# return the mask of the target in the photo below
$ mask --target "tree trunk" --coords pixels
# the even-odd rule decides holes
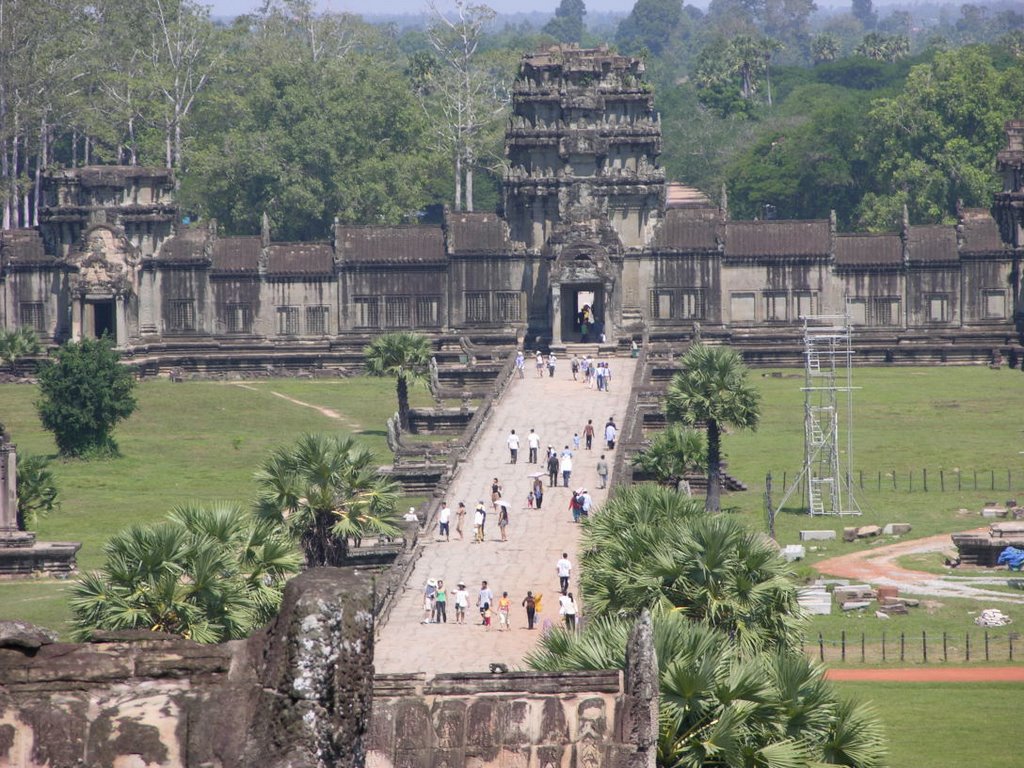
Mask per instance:
[[[396,388],[397,394],[400,426],[403,432],[410,432],[409,412],[410,408],[409,403],[408,382],[404,376],[398,375],[396,382]]]
[[[455,199],[454,210],[459,213],[462,209],[462,176],[461,153],[457,152],[455,158]]]
[[[709,419],[706,426],[707,440],[708,473],[705,510],[709,512],[716,513],[720,511],[720,485],[721,469],[720,464],[721,460],[720,451],[720,429],[716,421]]]
[[[467,148],[467,153],[465,171],[465,185],[466,211],[471,213],[474,209],[473,172],[474,158],[472,148]]]
[[[347,542],[339,538],[333,533],[334,513],[330,510],[322,510],[315,513],[313,526],[302,534],[300,541],[308,567],[331,566],[337,567],[343,565],[347,558]]]

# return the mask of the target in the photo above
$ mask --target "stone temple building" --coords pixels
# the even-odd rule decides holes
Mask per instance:
[[[593,313],[588,342],[627,343],[633,338],[687,339],[696,331],[734,343],[756,356],[758,349],[799,348],[802,315],[848,314],[865,344],[895,359],[972,359],[998,351],[1018,357],[1021,304],[1019,249],[1021,245],[1019,207],[1003,206],[1003,231],[987,209],[962,209],[956,226],[904,224],[887,234],[840,234],[833,220],[732,221],[725,200],[714,202],[694,189],[667,183],[658,162],[662,128],[639,60],[601,50],[564,47],[524,56],[513,91],[502,214],[446,212],[441,226],[336,226],[329,241],[277,243],[266,225],[259,236],[223,236],[214,222],[184,224],[174,202],[171,172],[156,168],[97,166],[55,171],[48,176],[40,228],[0,232],[0,326],[33,328],[48,341],[108,334],[125,350],[240,350],[324,348],[383,330],[408,329],[438,334],[523,336],[530,347],[581,341],[578,322],[584,305]],[[1024,123],[1009,124],[1010,149],[1000,155],[1009,193],[1022,190],[1019,162]]]

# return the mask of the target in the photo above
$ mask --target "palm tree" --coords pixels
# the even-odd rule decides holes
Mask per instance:
[[[59,492],[54,474],[49,467],[49,459],[41,455],[27,455],[18,458],[16,487],[17,497],[17,530],[28,530],[28,525],[34,525],[40,516],[44,516],[61,507],[58,498]]]
[[[843,702],[818,668],[796,650],[747,656],[721,631],[689,622],[678,613],[653,617],[653,637],[660,678],[659,736],[657,763],[662,768],[741,766],[772,768],[814,765],[838,765],[874,768],[884,763],[884,737],[878,719],[868,709]],[[541,671],[592,670],[624,667],[630,621],[605,617],[591,621],[581,633],[571,633],[559,628],[543,636],[539,647],[526,657],[527,665]]]
[[[176,508],[166,521],[150,526],[133,526],[114,535],[104,547],[107,561],[100,571],[83,574],[72,587],[71,605],[75,638],[86,639],[97,629],[114,630],[146,629],[177,634],[201,642],[210,643],[245,637],[276,614],[287,578],[297,572],[302,561],[289,538],[272,525],[259,521],[235,504],[221,504],[208,507],[189,505]]]
[[[835,61],[838,57],[839,53],[839,44],[838,40],[834,34],[826,32],[814,36],[811,41],[811,53],[814,64],[826,63]]]
[[[661,484],[668,484],[677,489],[689,472],[706,471],[706,454],[705,437],[701,432],[678,424],[671,424],[656,435],[648,447],[633,457],[632,464],[645,473],[651,475]]]
[[[804,623],[788,568],[772,543],[731,517],[706,515],[700,502],[659,486],[640,485],[616,490],[601,508],[601,514],[585,520],[581,549],[581,587],[590,615],[620,617],[650,610],[654,615],[681,614],[690,620],[726,632],[737,646],[750,654],[760,649],[785,649],[796,645]]]
[[[376,376],[388,376],[395,377],[400,425],[403,431],[409,431],[409,385],[429,382],[429,365],[431,354],[430,341],[424,336],[408,332],[396,332],[380,336],[364,349],[368,374]]]
[[[400,532],[396,525],[397,486],[380,472],[375,454],[349,437],[319,434],[304,434],[294,446],[277,448],[255,474],[260,491],[256,509],[259,517],[284,527],[298,540],[308,567],[343,565],[347,556],[349,538],[359,539],[368,534],[394,536]]]
[[[722,428],[729,426],[740,429],[756,429],[760,415],[760,394],[748,382],[747,369],[738,353],[729,348],[698,344],[691,347],[681,360],[682,370],[673,377],[667,392],[668,419],[690,425],[704,424],[707,437],[708,486],[705,509],[717,513],[720,507],[721,445]]]
[[[40,354],[42,350],[39,340],[34,331],[30,328],[23,326],[15,330],[0,330],[0,363],[11,367],[21,357],[36,355]]]

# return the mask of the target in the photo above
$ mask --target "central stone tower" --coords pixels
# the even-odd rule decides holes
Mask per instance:
[[[645,65],[638,59],[612,54],[605,47],[594,49],[556,46],[545,52],[524,56],[513,90],[513,109],[505,146],[509,165],[504,184],[505,211],[513,239],[533,250],[541,250],[560,229],[587,226],[593,233],[610,226],[622,248],[640,247],[647,243],[664,202],[664,172],[656,165],[661,149],[661,122],[653,108],[653,93],[642,80]]]
[[[583,49],[573,46],[558,46],[523,58],[513,90],[513,110],[505,144],[509,167],[504,180],[504,209],[512,240],[523,244],[527,251],[549,259],[551,338],[556,347],[573,340],[596,341],[615,336],[622,314],[620,283],[624,253],[643,249],[650,241],[664,207],[665,173],[656,163],[661,150],[661,128],[650,89],[642,80],[644,66],[640,60],[610,53],[607,48]]]

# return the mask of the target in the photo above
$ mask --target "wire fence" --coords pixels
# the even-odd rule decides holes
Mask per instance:
[[[876,492],[935,493],[971,491],[997,492],[1011,494],[1024,493],[1024,469],[1014,470],[1010,468],[995,469],[991,468],[981,469],[931,469],[930,468],[856,470],[849,476],[854,488]],[[797,476],[791,472],[783,471],[779,473],[772,472],[771,477],[781,480],[781,487],[773,481],[775,487],[788,489],[790,481]]]
[[[930,632],[923,630],[918,633],[902,631],[877,634],[842,631],[838,637],[826,637],[820,632],[816,637],[805,637],[801,645],[807,655],[826,663],[915,663],[1013,661],[1020,660],[1024,654],[1022,639],[1018,632],[1005,631],[979,630],[959,632]]]

